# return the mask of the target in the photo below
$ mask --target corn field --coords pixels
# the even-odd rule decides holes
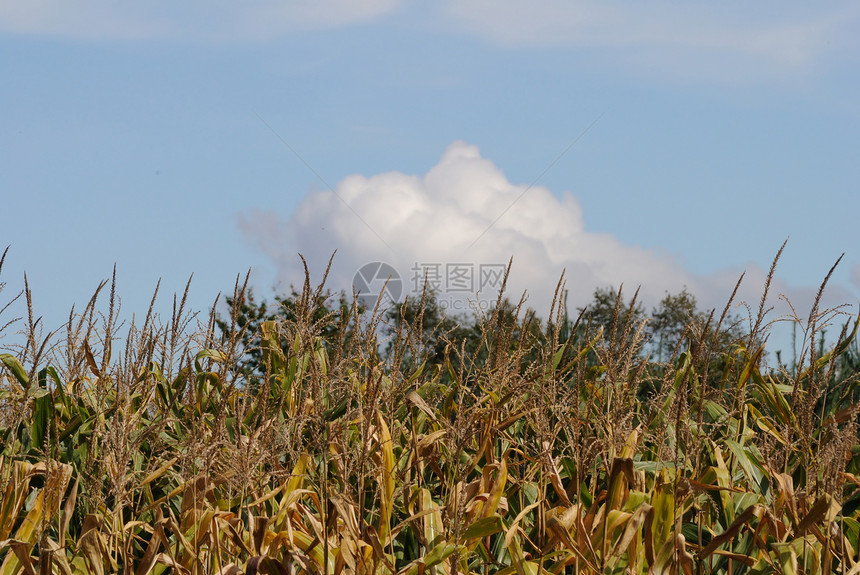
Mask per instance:
[[[808,318],[795,318],[804,339],[800,363],[791,370],[767,367],[763,350],[769,327],[764,295],[745,340],[726,342],[718,337],[727,313],[691,325],[673,357],[659,364],[644,353],[643,326],[617,320],[609,329],[594,328],[585,316],[569,323],[558,305],[543,325],[518,306],[504,307],[482,319],[481,356],[469,355],[457,340],[449,340],[443,361],[427,361],[421,326],[404,321],[389,341],[380,341],[381,314],[353,307],[329,313],[317,307],[324,290],[305,283],[292,321],[266,321],[260,327],[261,376],[240,367],[247,351],[234,315],[226,330],[218,329],[215,312],[205,318],[187,313],[183,296],[175,298],[173,315],[162,320],[150,309],[142,321],[118,324],[113,286],[105,283],[81,313],[73,313],[64,331],[41,340],[26,290],[25,344],[0,358],[0,575],[44,573],[406,575],[677,574],[860,573],[860,442],[858,438],[857,375],[843,359],[854,350],[859,320],[839,310],[813,310]],[[843,331],[831,347],[819,346],[821,329],[838,324]],[[233,301],[241,301],[244,287],[237,283]]]

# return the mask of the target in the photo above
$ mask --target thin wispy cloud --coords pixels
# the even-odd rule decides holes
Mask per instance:
[[[824,5],[768,1],[757,3],[658,2],[645,4],[623,0],[600,2],[589,0],[450,0],[421,10],[403,0],[301,0],[286,2],[266,0],[250,3],[215,3],[195,0],[179,3],[162,0],[115,3],[105,0],[84,0],[72,4],[60,0],[0,1],[0,33],[70,38],[88,41],[133,41],[156,40],[229,43],[262,42],[301,32],[375,24],[397,10],[404,17],[399,22],[435,22],[430,26],[449,34],[479,37],[500,45],[514,47],[534,46],[571,51],[586,50],[587,57],[595,66],[607,65],[651,77],[671,77],[702,82],[720,82],[807,73],[842,58],[855,59],[859,46],[854,33],[860,21],[860,6],[845,1]]]
[[[451,0],[446,5],[447,16],[463,30],[501,44],[579,47],[618,51],[630,62],[650,65],[668,71],[674,66],[695,66],[716,67],[719,63],[785,69],[812,66],[824,56],[856,45],[854,32],[860,19],[860,9],[854,4],[843,2],[824,5],[772,1],[755,3],[660,2],[537,0]]]
[[[83,0],[73,3],[60,0],[35,0],[24,2],[0,0],[0,30],[13,33],[64,37],[91,40],[120,40],[165,39],[223,41],[243,41],[264,40],[300,31],[333,28],[366,23],[390,12],[399,6],[401,0],[298,0],[287,2],[264,0],[253,2],[215,2],[199,0],[172,2],[163,0],[118,2],[103,0]]]

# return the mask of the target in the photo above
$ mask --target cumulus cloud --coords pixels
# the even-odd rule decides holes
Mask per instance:
[[[25,2],[13,0],[0,0],[0,30],[22,34],[36,34],[88,39],[133,39],[158,38],[224,40],[261,40],[301,30],[337,27],[367,22],[391,11],[398,6],[400,0],[294,0],[287,2],[272,0],[260,0],[253,2],[215,2],[200,0],[173,2],[162,0],[115,2],[104,0],[83,0],[73,3],[60,0],[32,0]]]
[[[810,65],[823,53],[843,49],[847,43],[856,46],[853,32],[860,18],[860,10],[855,4],[844,2],[822,6],[805,3],[768,1],[756,3],[726,2],[721,3],[633,2],[626,0],[595,1],[591,0],[450,0],[446,5],[447,15],[464,30],[503,44],[561,45],[618,50],[634,65],[650,64],[649,69],[661,66],[667,70],[681,65],[688,72],[691,66],[703,68],[706,73],[717,68],[727,74],[733,66],[752,64],[751,60],[781,68],[791,68]]]
[[[656,305],[666,292],[677,293],[685,286],[699,297],[701,306],[722,309],[743,270],[747,275],[738,296],[756,307],[765,282],[766,271],[756,264],[704,276],[689,273],[673,256],[622,242],[611,235],[588,231],[579,201],[568,191],[558,197],[544,187],[511,183],[493,162],[482,157],[477,147],[458,141],[448,146],[438,163],[422,176],[391,172],[370,176],[352,175],[339,182],[333,190],[311,191],[286,221],[273,212],[249,213],[240,218],[241,231],[272,259],[282,289],[302,281],[305,273],[297,253],[303,253],[310,266],[313,282],[318,281],[331,254],[337,250],[328,286],[349,291],[357,270],[369,262],[387,262],[397,270],[406,293],[415,292],[426,272],[448,300],[461,302],[468,296],[485,301],[495,301],[495,283],[482,284],[481,272],[514,259],[508,292],[514,301],[527,289],[529,296],[528,304],[546,317],[556,284],[564,272],[570,308],[586,305],[597,286],[624,286],[629,295],[639,286],[645,305]],[[776,279],[772,291],[774,301],[781,292],[802,308],[811,304],[816,288],[790,286]],[[465,283],[470,272],[472,284]],[[459,278],[450,277],[459,269]]]

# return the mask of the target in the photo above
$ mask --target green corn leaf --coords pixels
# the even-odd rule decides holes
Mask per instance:
[[[31,437],[34,447],[40,449],[44,448],[48,433],[49,425],[53,418],[53,398],[52,394],[40,388],[33,400],[33,419],[31,427]]]
[[[0,355],[0,360],[12,374],[26,392],[29,388],[29,379],[25,370],[17,358],[10,354],[6,353]]]
[[[499,533],[505,529],[504,523],[501,517],[497,515],[492,516],[479,519],[470,525],[465,531],[462,536],[463,540],[466,541],[473,539],[479,539]]]

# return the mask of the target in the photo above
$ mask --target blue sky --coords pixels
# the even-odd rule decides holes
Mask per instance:
[[[704,306],[722,306],[742,270],[749,274],[740,295],[755,304],[770,261],[786,237],[790,240],[777,271],[776,289],[804,309],[833,262],[844,252],[825,302],[855,304],[860,293],[860,258],[856,233],[860,191],[860,42],[855,37],[860,10],[853,2],[676,3],[481,0],[429,3],[402,0],[220,3],[126,2],[40,0],[26,3],[0,0],[0,190],[3,218],[0,247],[11,246],[2,274],[6,298],[21,288],[26,271],[36,307],[49,329],[59,328],[73,303],[82,306],[115,265],[124,314],[143,314],[159,277],[165,309],[193,272],[190,305],[203,311],[248,268],[259,293],[302,281],[299,251],[308,258],[315,281],[332,250],[338,249],[330,287],[349,289],[354,272],[365,262],[389,261],[406,279],[415,263],[497,263],[514,256],[513,290],[528,289],[533,307],[545,315],[558,276],[565,269],[572,304],[583,304],[596,285],[642,285],[646,304],[688,285]]]

